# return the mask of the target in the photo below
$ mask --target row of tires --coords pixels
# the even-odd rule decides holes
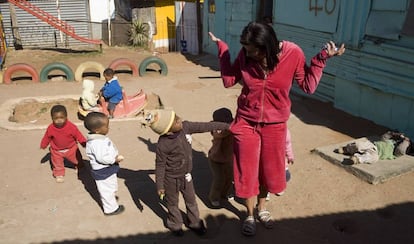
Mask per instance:
[[[58,62],[49,63],[43,67],[39,74],[34,67],[28,64],[24,63],[19,63],[13,64],[9,66],[5,70],[3,74],[3,84],[12,84],[12,75],[16,72],[20,71],[27,72],[31,77],[34,83],[40,82],[44,82],[48,81],[49,77],[49,73],[55,70],[58,70],[64,73],[67,81],[81,81],[83,77],[83,73],[88,70],[88,71],[95,70],[99,72],[101,80],[104,80],[103,73],[106,67],[99,63],[94,61],[88,61],[80,64],[74,73],[68,65]],[[126,58],[119,58],[114,60],[110,63],[108,67],[116,70],[120,66],[128,66],[132,71],[132,76],[143,76],[148,72],[147,67],[151,64],[157,64],[160,68],[160,74],[166,76],[168,72],[168,69],[165,61],[156,56],[152,56],[146,58],[141,62],[139,66],[132,61]]]

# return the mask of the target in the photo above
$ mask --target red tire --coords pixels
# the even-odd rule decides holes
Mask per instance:
[[[12,74],[17,71],[22,71],[26,72],[30,74],[33,82],[36,83],[40,82],[39,81],[39,76],[35,68],[32,66],[28,64],[24,63],[17,63],[10,66],[5,69],[3,79],[5,84],[11,84],[12,80]]]
[[[123,65],[128,66],[132,71],[132,76],[138,76],[138,68],[137,64],[136,64],[132,61],[126,58],[119,58],[114,60],[110,63],[109,68],[111,68],[114,70],[116,70],[117,67]]]

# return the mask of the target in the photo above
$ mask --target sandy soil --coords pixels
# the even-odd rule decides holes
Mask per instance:
[[[285,195],[280,197],[272,196],[268,207],[277,221],[273,230],[266,230],[258,223],[256,236],[252,238],[243,237],[240,233],[239,219],[244,217],[244,207],[239,201],[231,201],[220,209],[212,209],[207,199],[211,176],[206,157],[211,138],[208,133],[193,135],[194,170],[193,174],[201,215],[208,227],[207,236],[200,238],[187,229],[184,237],[178,239],[170,234],[163,225],[165,210],[157,201],[154,182],[154,151],[157,135],[147,128],[143,128],[134,120],[111,120],[110,136],[120,151],[126,158],[119,173],[119,202],[126,206],[126,212],[118,216],[104,217],[100,208],[96,189],[87,169],[78,172],[68,167],[66,171],[65,183],[57,184],[52,177],[46,151],[38,149],[45,129],[23,130],[10,130],[0,129],[0,154],[2,158],[0,166],[0,243],[178,243],[225,243],[231,241],[239,243],[255,242],[260,243],[414,243],[412,228],[414,224],[414,178],[412,173],[401,176],[379,185],[370,185],[311,152],[312,148],[346,141],[363,136],[384,133],[385,128],[336,110],[329,104],[292,94],[292,115],[289,122],[295,155],[295,163],[291,168],[292,177]],[[227,107],[234,111],[236,99],[240,88],[223,89],[215,57],[207,55],[187,57],[180,54],[159,54],[167,63],[169,71],[168,76],[161,76],[155,72],[143,77],[134,77],[128,72],[118,74],[122,85],[130,95],[139,89],[159,95],[164,105],[173,108],[185,119],[196,121],[209,121],[214,110],[220,107]],[[144,51],[118,47],[108,48],[104,46],[103,52],[82,52],[68,53],[50,50],[32,50],[10,51],[6,59],[5,68],[14,63],[25,62],[40,70],[45,64],[56,61],[64,62],[74,70],[84,61],[96,61],[106,66],[115,58],[128,58],[138,63],[152,54]],[[27,78],[17,78],[11,85],[0,84],[0,103],[16,98],[49,96],[80,95],[82,90],[80,82],[67,82],[58,78],[44,83],[34,84]],[[97,90],[104,83],[92,75]],[[76,123],[77,119],[71,112],[69,118]],[[44,118],[42,125],[51,122]],[[84,127],[79,125],[80,130],[86,134]]]

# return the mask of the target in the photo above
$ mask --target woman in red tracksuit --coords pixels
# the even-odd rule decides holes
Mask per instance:
[[[215,37],[213,33],[209,33],[211,40],[217,43],[222,78],[224,87],[231,87],[240,81],[243,87],[237,102],[237,113],[230,129],[234,136],[234,179],[236,195],[244,199],[247,210],[247,217],[242,225],[242,233],[249,236],[254,235],[256,230],[254,212],[255,201],[257,197],[257,218],[267,228],[272,228],[272,217],[265,207],[267,191],[274,193],[282,192],[286,186],[285,168],[286,124],[290,114],[291,104],[289,93],[293,80],[296,80],[300,88],[307,93],[313,93],[316,89],[321,78],[327,59],[336,55],[342,55],[345,50],[343,43],[338,49],[332,41],[328,42],[325,48],[312,58],[310,66],[307,66],[305,56],[301,48],[294,43],[287,41],[279,41],[272,27],[264,23],[251,22],[244,29],[239,40],[243,47],[232,64],[228,48],[226,43]]]

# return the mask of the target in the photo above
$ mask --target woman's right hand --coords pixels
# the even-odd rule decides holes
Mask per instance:
[[[212,32],[208,32],[209,35],[211,40],[214,42],[217,42],[221,40],[215,36]]]

